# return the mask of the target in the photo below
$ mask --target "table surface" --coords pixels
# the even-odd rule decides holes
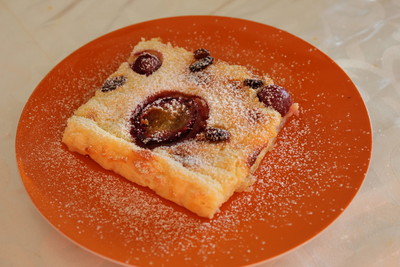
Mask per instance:
[[[379,1],[367,0],[338,1],[290,0],[256,0],[150,1],[146,0],[126,1],[48,1],[0,0],[0,30],[2,37],[0,44],[0,79],[2,83],[0,102],[0,266],[113,266],[117,265],[90,253],[65,238],[46,222],[34,207],[21,182],[15,159],[15,138],[19,117],[28,98],[41,79],[62,59],[84,44],[104,34],[128,25],[157,18],[184,15],[216,15],[236,17],[264,23],[292,33],[320,49],[338,63],[355,83],[367,105],[373,128],[373,153],[369,171],[359,192],[350,205],[336,221],[310,242],[282,256],[264,263],[259,266],[400,266],[400,258],[400,0]]]

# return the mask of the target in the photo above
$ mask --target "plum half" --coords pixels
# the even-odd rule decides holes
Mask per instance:
[[[265,106],[270,107],[271,107],[280,113],[283,118],[288,112],[290,108],[293,103],[293,100],[291,96],[287,90],[283,87],[282,87],[278,85],[272,84],[264,87],[257,93],[257,95],[259,99]]]
[[[206,128],[206,121],[209,115],[209,109],[205,100],[198,96],[190,95],[178,92],[168,91],[153,96],[146,100],[144,104],[139,106],[133,113],[131,120],[132,127],[130,132],[137,145],[148,148],[152,148],[163,145],[167,145],[193,137],[198,133]]]
[[[134,62],[132,63],[131,68],[134,71],[139,74],[148,76],[159,69],[161,67],[163,59],[162,55],[158,51],[152,50],[146,50],[135,54],[136,58]]]

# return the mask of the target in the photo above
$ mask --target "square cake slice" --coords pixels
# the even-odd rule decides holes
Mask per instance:
[[[70,150],[89,156],[104,168],[115,172],[140,185],[149,187],[159,195],[185,207],[200,216],[212,218],[222,205],[236,191],[243,191],[254,183],[253,174],[266,152],[272,147],[274,140],[287,117],[298,112],[297,104],[293,104],[291,96],[284,88],[274,84],[268,76],[259,77],[243,66],[229,64],[221,60],[213,58],[208,50],[202,48],[192,52],[162,42],[158,39],[143,40],[136,45],[127,61],[121,64],[117,71],[109,76],[102,86],[88,102],[79,107],[69,119],[62,140]]]

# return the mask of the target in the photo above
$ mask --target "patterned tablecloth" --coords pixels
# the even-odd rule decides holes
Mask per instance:
[[[370,168],[363,186],[351,204],[335,222],[318,236],[303,246],[259,266],[400,266],[400,0],[375,0],[326,0],[320,1],[308,0],[294,1],[255,0],[153,1],[144,0],[128,1],[48,1],[0,0],[0,62],[1,76],[0,119],[0,266],[117,266],[110,262],[86,251],[64,238],[41,217],[30,200],[20,179],[15,160],[14,144],[17,124],[24,105],[35,87],[49,70],[70,53],[87,42],[110,31],[139,22],[162,17],[197,14],[230,16],[261,22],[287,31],[314,45],[331,57],[343,68],[357,86],[368,108],[373,128],[373,154]]]

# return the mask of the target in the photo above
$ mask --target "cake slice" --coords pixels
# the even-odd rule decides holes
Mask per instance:
[[[79,107],[69,119],[62,140],[70,150],[89,156],[104,168],[115,172],[140,185],[149,187],[159,195],[185,207],[200,216],[212,218],[222,205],[236,191],[243,191],[253,184],[254,180],[253,174],[266,152],[270,149],[283,123],[287,117],[297,112],[297,106],[286,89],[274,84],[270,78],[257,76],[245,67],[231,64],[213,58],[207,49],[198,49],[192,53],[184,49],[163,43],[158,39],[147,40],[143,40],[136,45],[127,61],[121,64],[117,71],[109,76],[102,86],[88,102]]]

